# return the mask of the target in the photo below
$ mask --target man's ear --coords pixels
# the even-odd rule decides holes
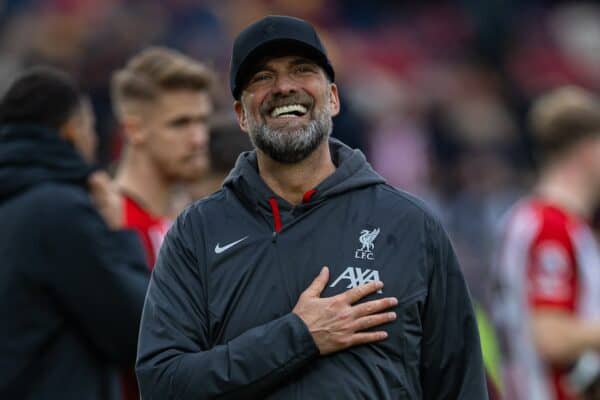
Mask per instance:
[[[133,114],[127,114],[122,117],[120,122],[122,130],[127,142],[132,145],[138,145],[142,144],[146,141],[147,133],[144,125],[142,120],[140,116]]]
[[[330,86],[330,93],[329,100],[331,111],[331,115],[334,116],[338,115],[340,111],[340,102],[338,90],[337,86],[335,83],[331,83]]]
[[[235,101],[234,102],[234,110],[236,114],[238,122],[239,125],[242,130],[243,131],[247,133],[248,132],[247,119],[246,113],[241,102],[242,101],[237,100]]]
[[[77,139],[78,133],[78,124],[74,116],[71,116],[59,129],[59,137],[75,145]]]

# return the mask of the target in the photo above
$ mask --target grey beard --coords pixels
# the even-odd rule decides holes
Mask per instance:
[[[272,159],[281,163],[290,164],[297,163],[307,158],[322,142],[328,138],[332,130],[332,118],[324,112],[320,112],[307,126],[292,131],[288,131],[284,129],[271,129],[264,123],[253,120],[249,120],[249,125],[250,137],[255,147],[267,154]]]

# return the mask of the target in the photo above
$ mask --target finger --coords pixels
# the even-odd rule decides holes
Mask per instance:
[[[355,317],[361,317],[380,312],[391,307],[397,306],[398,302],[397,298],[393,297],[389,297],[382,299],[374,300],[359,304],[352,307],[352,312]]]
[[[379,281],[374,281],[368,283],[349,290],[339,295],[349,304],[353,304],[364,297],[375,292],[379,290],[383,287],[383,282]]]
[[[379,331],[375,332],[361,332],[353,334],[348,342],[350,347],[362,344],[370,343],[380,341],[385,339],[388,337],[388,333],[384,331]]]
[[[302,293],[311,297],[319,297],[322,292],[326,286],[328,282],[329,278],[329,271],[328,267],[324,266],[318,275],[313,281],[309,287]]]
[[[362,331],[368,329],[387,323],[394,321],[397,317],[396,312],[387,312],[383,313],[365,316],[360,318],[356,320],[353,326],[355,332]]]
[[[110,179],[109,175],[104,171],[96,171],[89,175],[88,181],[90,181],[93,183],[101,185],[105,185],[109,184],[111,180]]]
[[[101,195],[107,192],[110,184],[110,179],[107,174],[101,171],[98,171],[90,175],[88,179],[88,184],[93,195]]]

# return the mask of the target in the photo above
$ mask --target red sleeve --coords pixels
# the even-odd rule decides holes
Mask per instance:
[[[578,287],[577,282],[577,267],[573,244],[568,231],[566,221],[549,221],[544,221],[538,234],[530,248],[528,264],[527,279],[528,298],[530,307],[535,309],[542,308],[550,308],[563,310],[571,312],[575,311]]]

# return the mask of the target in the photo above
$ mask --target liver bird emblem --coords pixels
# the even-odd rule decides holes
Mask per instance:
[[[371,231],[365,229],[361,230],[360,237],[359,235],[359,240],[362,246],[360,251],[370,252],[375,248],[373,243],[379,234],[381,229],[376,228]]]

